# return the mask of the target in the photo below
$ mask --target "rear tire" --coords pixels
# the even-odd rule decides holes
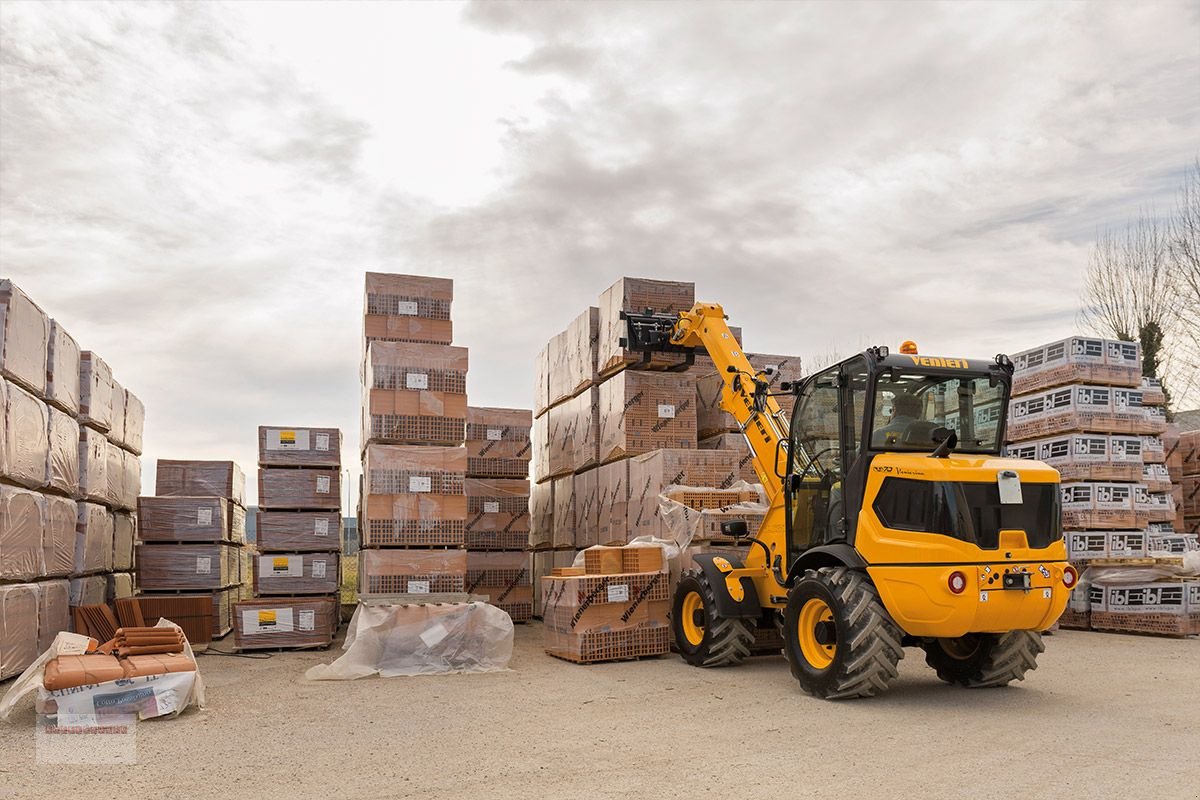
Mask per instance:
[[[740,618],[721,617],[717,609],[714,591],[703,571],[693,570],[684,573],[676,589],[672,607],[672,627],[676,645],[683,659],[691,665],[701,667],[720,667],[737,665],[750,655],[754,639],[752,621]]]
[[[903,656],[902,633],[885,609],[874,586],[864,574],[843,567],[808,570],[789,592],[784,617],[784,649],[793,675],[807,693],[822,699],[844,699],[873,696],[886,689],[898,675],[898,662]]]
[[[1023,680],[1027,672],[1037,668],[1036,657],[1045,650],[1040,633],[1033,631],[1012,631],[1004,634],[970,634],[953,639],[935,639],[922,644],[928,665],[934,669],[942,681],[970,688],[991,688],[1003,686],[1015,680]]]

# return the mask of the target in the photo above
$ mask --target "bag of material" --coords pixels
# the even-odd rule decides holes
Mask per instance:
[[[349,625],[341,657],[331,664],[314,666],[305,673],[309,680],[351,680],[377,674],[383,677],[505,671],[512,654],[514,626],[508,614],[493,606],[480,602],[437,604],[392,604],[360,602]]]

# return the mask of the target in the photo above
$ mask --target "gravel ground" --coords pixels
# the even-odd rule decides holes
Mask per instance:
[[[788,797],[949,798],[970,797],[1197,798],[1200,776],[1200,641],[1060,631],[1049,639],[1038,670],[1016,687],[974,692],[940,684],[917,650],[909,650],[893,690],[876,699],[836,703],[813,700],[797,689],[781,657],[761,657],[735,669],[700,671],[674,658],[581,667],[543,655],[540,625],[518,626],[511,672],[482,675],[361,680],[349,683],[306,682],[304,669],[335,657],[337,651],[282,653],[262,661],[206,655],[199,662],[208,688],[208,706],[173,720],[150,721],[137,726],[138,765],[126,767],[34,766],[32,706],[0,728],[0,797],[148,797],[203,798],[261,797],[448,798],[615,798],[738,797],[753,789],[777,790]]]

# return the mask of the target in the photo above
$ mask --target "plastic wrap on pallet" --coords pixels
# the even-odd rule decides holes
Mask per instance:
[[[147,497],[139,497],[137,502],[141,541],[148,542],[201,542],[244,541],[244,511],[224,498],[216,497]],[[236,527],[234,517],[234,510],[241,513],[241,533],[235,533]]]
[[[56,320],[50,319],[46,374],[46,388],[45,397],[47,401],[73,416],[79,414],[80,402],[80,349],[77,343]]]
[[[485,550],[524,549],[528,542],[530,531],[530,483],[526,480],[491,478],[466,478],[465,485],[468,507],[468,514],[465,526],[465,543],[468,548]]]
[[[129,510],[136,507],[136,494],[131,501],[126,492],[125,451],[108,440],[105,444],[105,453],[106,465],[105,470],[107,487],[105,493],[104,503],[113,508]]]
[[[69,581],[61,579],[37,582],[33,584],[37,591],[38,613],[38,652],[47,650],[59,632],[70,630]]]
[[[156,469],[156,496],[211,496],[227,498],[241,506],[245,506],[245,477],[240,467],[232,461],[180,460],[158,459]]]
[[[514,627],[508,614],[486,603],[466,603],[423,605],[359,604],[349,625],[342,655],[331,664],[314,666],[306,672],[306,678],[313,680],[350,680],[376,675],[383,677],[505,671],[511,658]]]
[[[49,319],[41,309],[9,279],[0,279],[0,374],[22,385],[40,397],[45,391],[46,373],[50,328]]]
[[[561,403],[572,395],[569,371],[569,352],[568,333],[564,330],[552,337],[548,343],[548,381],[549,401],[552,406]]]
[[[569,660],[587,662],[639,657],[666,653],[669,649],[669,577],[666,572],[655,572],[542,578],[543,644],[547,653]]]
[[[554,530],[554,509],[553,482],[547,481],[542,483],[532,484],[530,491],[530,521],[529,546],[535,549],[548,548],[552,546]]]
[[[466,444],[468,455],[467,474],[473,477],[486,478],[526,478],[529,473],[529,463],[533,456],[533,448],[531,439],[532,413],[529,409],[517,409],[478,407],[471,406],[467,409]]]
[[[113,383],[111,370],[106,362],[96,354],[90,351],[82,351],[80,365],[80,421],[105,432],[109,431],[112,423],[113,409]]]
[[[133,567],[133,558],[134,546],[137,535],[137,516],[127,512],[115,512],[114,517],[113,560],[113,569],[119,571],[130,571]]]
[[[453,298],[453,280],[443,278],[366,272],[364,303],[364,334],[367,341],[382,340],[442,344],[449,344],[452,340],[451,306]]]
[[[20,674],[36,660],[38,655],[38,591],[33,584],[0,585],[0,680]]]
[[[289,466],[340,467],[341,433],[338,428],[286,427],[260,426],[258,430],[258,458],[260,466]]]
[[[468,350],[462,347],[394,342],[370,342],[363,364],[363,442],[455,445],[464,441],[467,409],[466,379],[469,363]]]
[[[533,480],[541,482],[547,479],[550,475],[549,467],[550,443],[550,420],[548,412],[534,419],[531,431],[532,464],[531,468]]]
[[[124,444],[126,436],[126,423],[125,390],[121,384],[114,379],[111,385],[111,417],[110,426],[107,434],[110,442],[119,446]]]
[[[599,339],[599,307],[590,307],[571,322],[566,331],[566,373],[568,390],[574,394],[597,382],[597,363]]]
[[[150,591],[184,589],[216,589],[230,587],[238,582],[240,552],[238,547],[223,543],[219,544],[141,544],[136,547],[135,558],[138,569],[140,589]]]
[[[598,491],[597,496],[597,543],[601,545],[617,545],[625,543],[631,538],[629,528],[629,460],[620,460],[602,465],[596,469]]]
[[[135,510],[137,502],[137,498],[141,493],[141,464],[140,457],[126,450],[122,450],[124,477],[123,485],[124,493],[123,501],[120,505],[121,510]]]
[[[114,528],[113,517],[107,508],[94,503],[80,502],[78,508],[73,575],[83,575],[112,570]]]
[[[254,588],[258,595],[283,595],[332,594],[339,592],[340,578],[340,562],[338,553],[295,553],[291,554],[272,553],[259,555],[254,561]]]
[[[573,491],[575,495],[575,537],[574,546],[580,548],[590,547],[599,543],[599,489],[598,470],[590,469],[585,472],[576,474],[573,479]]]
[[[257,547],[262,552],[313,551],[340,551],[342,547],[342,515],[337,511],[294,512],[290,511],[259,511],[257,515]]]
[[[238,602],[234,608],[235,646],[241,650],[307,647],[323,647],[331,643],[339,622],[340,607],[336,598],[327,597],[295,598],[280,597]]]
[[[106,502],[109,490],[108,473],[108,443],[103,434],[88,426],[81,426],[78,446],[79,474],[79,491],[82,498],[97,502]]]
[[[312,468],[267,468],[258,469],[259,508],[270,509],[338,510],[341,505],[341,470]]]
[[[133,453],[138,455],[142,455],[145,418],[145,408],[143,402],[127,388],[124,392],[125,412],[125,435],[122,444]]]
[[[363,514],[364,522],[360,535],[364,547],[393,545],[456,546],[463,544],[467,507],[465,490],[466,450],[461,447],[369,445],[364,459],[365,491]]]
[[[635,353],[621,346],[621,339],[627,336],[626,321],[620,318],[622,312],[642,312],[648,309],[660,313],[676,314],[691,309],[695,302],[694,283],[623,277],[603,292],[599,299],[597,358],[597,369],[600,374],[607,374],[626,365],[643,363],[641,353]],[[663,367],[684,363],[684,356],[673,353],[657,353],[652,356],[649,363],[653,367]]]
[[[0,581],[21,581],[32,580],[44,574],[44,559],[43,546],[48,512],[45,498],[38,493],[19,487],[0,485]]]
[[[650,535],[659,538],[666,538],[659,515],[658,496],[670,486],[691,486],[728,489],[737,482],[737,455],[731,451],[715,450],[664,449],[633,457],[629,463],[628,538]]]
[[[1014,354],[1012,360],[1014,365],[1013,390],[1015,394],[1023,394],[1070,383],[1094,383],[1115,386],[1138,387],[1141,381],[1141,356],[1139,343],[1082,336],[1074,336]]]
[[[420,549],[359,550],[359,589],[361,593],[383,595],[406,594],[453,593],[465,591],[465,578],[467,566],[467,551],[454,549],[442,550]]]
[[[549,406],[549,350],[548,345],[540,350],[535,358],[534,367],[535,377],[533,411],[535,417],[540,417]]]
[[[552,545],[556,548],[575,547],[578,501],[574,488],[574,475],[568,475],[561,478],[552,479],[553,524]]]
[[[600,445],[599,440],[600,422],[599,389],[591,386],[569,402],[575,419],[573,433],[570,443],[570,462],[574,471],[579,472],[599,464]]]
[[[604,381],[599,388],[599,460],[603,463],[617,458],[641,454],[663,448],[695,448],[697,440],[694,376],[685,373],[647,372],[625,370]]]
[[[133,578],[131,574],[127,573],[112,573],[106,575],[106,603],[111,604],[118,599],[126,599],[133,596]]]
[[[737,478],[748,483],[759,483],[759,478],[754,466],[754,454],[744,435],[740,433],[726,433],[701,439],[698,444],[698,449],[705,450],[727,450],[737,454]]]
[[[768,504],[762,495],[760,486],[740,482],[724,492],[714,492],[703,488],[674,486],[658,497],[660,524],[664,537],[675,542],[681,549],[694,542],[729,540],[721,531],[721,523],[741,520],[746,522],[750,536],[756,536],[769,508]],[[760,499],[737,502],[710,508],[694,508],[681,501],[686,493],[717,496],[726,495],[731,499],[738,499],[755,494]]]
[[[1136,390],[1099,386],[1073,384],[1041,392],[1017,397],[1010,401],[1008,438],[1012,441],[1046,437],[1074,431],[1145,435],[1160,435],[1167,425],[1160,409],[1147,408],[1140,405],[1140,396]]]
[[[571,474],[574,470],[574,444],[578,419],[573,401],[567,401],[551,408],[546,415],[548,426],[548,437],[547,452],[548,458],[546,474],[555,478]]]
[[[47,437],[48,441],[48,449],[46,485],[54,489],[70,495],[76,494],[79,490],[79,425],[72,416],[54,407],[47,407],[48,417]]]
[[[54,577],[65,577],[70,575],[74,570],[78,517],[78,503],[71,499],[47,494],[44,498],[46,509],[46,521],[42,541],[42,551],[43,575]]]
[[[73,607],[84,605],[98,605],[104,603],[107,585],[105,575],[91,575],[82,577],[77,577],[69,579],[69,604]]]
[[[486,552],[468,551],[466,562],[466,582],[465,591],[475,595],[488,595],[493,604],[522,601],[532,602],[532,583],[529,554],[524,552]]]
[[[34,489],[46,486],[49,451],[48,427],[49,423],[48,409],[44,402],[15,383],[5,381],[4,435],[1,443],[4,451],[0,464],[3,468],[3,476],[12,482]]]

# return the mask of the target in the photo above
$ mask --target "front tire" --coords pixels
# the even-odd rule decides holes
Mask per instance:
[[[754,637],[751,621],[739,618],[722,617],[717,610],[714,591],[705,574],[698,569],[684,573],[677,587],[673,601],[672,626],[676,645],[683,659],[693,666],[704,667],[736,666],[750,655]]]
[[[844,699],[873,696],[886,689],[898,675],[898,662],[903,656],[902,633],[885,609],[874,586],[864,574],[842,567],[808,570],[789,592],[784,615],[784,649],[793,675],[807,693],[822,699]]]
[[[1036,668],[1036,657],[1045,650],[1040,633],[1033,631],[1012,631],[1004,634],[970,634],[952,639],[933,639],[922,644],[928,665],[934,669],[942,681],[970,688],[991,688],[1003,686],[1015,680],[1023,680],[1027,672]]]

